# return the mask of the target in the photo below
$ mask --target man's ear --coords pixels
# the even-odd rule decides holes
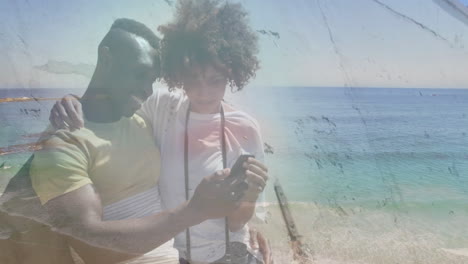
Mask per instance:
[[[102,67],[102,69],[105,73],[109,73],[111,71],[113,62],[113,58],[109,47],[107,46],[101,46],[100,45],[98,54],[100,63]]]

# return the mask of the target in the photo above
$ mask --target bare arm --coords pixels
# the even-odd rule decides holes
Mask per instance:
[[[92,246],[129,254],[139,255],[156,248],[187,228],[211,218],[217,218],[225,216],[239,205],[224,194],[231,192],[230,186],[223,184],[222,180],[229,172],[225,172],[205,177],[196,190],[192,199],[176,208],[153,215],[141,218],[111,221],[102,221],[102,207],[100,198],[92,185],[86,185],[78,189],[55,198],[45,204],[46,208],[53,217],[53,227],[57,231],[75,239],[86,243]]]
[[[102,221],[102,205],[99,197],[92,185],[86,185],[76,190],[53,199],[44,205],[53,217],[54,221],[54,227],[60,232],[95,246],[133,254],[138,254],[147,252],[159,246],[173,237],[188,227],[199,223],[206,219],[195,211],[188,204],[184,204],[173,210],[163,212],[148,217],[113,221]]]

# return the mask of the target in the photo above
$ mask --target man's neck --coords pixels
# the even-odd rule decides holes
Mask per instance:
[[[109,123],[119,121],[122,116],[116,115],[115,111],[112,106],[109,96],[107,94],[103,93],[101,89],[95,87],[89,86],[81,100],[82,108],[84,117],[88,120],[92,122],[99,123]]]

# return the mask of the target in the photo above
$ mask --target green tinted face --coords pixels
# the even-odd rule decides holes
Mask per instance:
[[[131,116],[140,108],[142,103],[152,94],[152,86],[158,76],[157,53],[155,49],[151,47],[147,41],[140,37],[134,36],[133,39],[135,45],[134,50],[130,50],[129,53],[121,57],[119,61],[113,66],[113,76],[112,80],[113,84],[113,91],[111,96],[115,111],[121,115],[129,117]]]

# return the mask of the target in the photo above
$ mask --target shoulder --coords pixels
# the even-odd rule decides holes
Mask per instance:
[[[74,131],[60,130],[56,131],[49,135],[41,141],[39,149],[34,152],[34,156],[29,170],[29,174],[31,178],[31,183],[42,204],[44,204],[54,198],[77,189],[85,185],[92,183],[88,174],[88,170],[92,161],[88,140],[91,131],[82,128]]]
[[[100,142],[98,137],[90,130],[86,128],[82,128],[74,131],[63,130],[59,130],[49,133],[41,138],[38,144],[38,148],[34,154],[35,157],[39,156],[53,160],[68,160],[73,159],[83,163],[88,161],[91,158],[95,148]]]
[[[66,170],[70,170],[87,166],[90,159],[89,145],[87,142],[90,131],[86,129],[82,128],[73,132],[66,130],[58,130],[43,136],[38,143],[37,149],[34,153],[34,157],[31,165],[30,174],[35,177],[47,173]]]
[[[234,111],[226,112],[226,124],[228,129],[232,132],[233,136],[237,138],[238,142],[242,145],[245,150],[253,152],[260,152],[256,149],[263,147],[263,141],[260,126],[257,120],[252,116],[246,112],[238,109],[239,108],[233,108]],[[254,148],[253,150],[250,148]]]
[[[152,105],[164,103],[176,103],[183,100],[184,98],[184,94],[182,90],[180,89],[176,89],[172,91],[170,91],[166,88],[158,88],[160,89],[156,89],[154,93],[146,100],[146,103],[152,104]]]
[[[90,140],[95,137],[94,133],[90,129],[86,128],[82,128],[77,130],[71,131],[65,129],[61,129],[53,131],[48,131],[44,132],[39,142],[45,147],[52,147],[65,146],[69,144],[76,145],[84,144],[85,142]],[[53,143],[63,143],[59,145],[53,145]]]
[[[236,106],[231,104],[226,103],[225,102],[224,107],[225,108],[227,113],[228,119],[236,125],[244,128],[249,129],[253,132],[258,133],[260,133],[260,126],[257,120],[251,115],[244,111],[240,109]]]
[[[175,89],[174,91],[170,91],[165,88],[160,88],[155,90],[153,94],[145,101],[140,111],[139,112],[144,116],[154,122],[155,119],[158,119],[167,114],[173,112],[177,112],[183,105],[187,104],[187,98],[184,93],[181,89]]]
[[[258,160],[263,161],[264,157],[263,150],[263,139],[261,133],[260,126],[257,120],[252,116],[246,112],[238,109],[234,108],[236,110],[226,113],[226,121],[227,127],[240,145],[243,151],[253,154]]]

